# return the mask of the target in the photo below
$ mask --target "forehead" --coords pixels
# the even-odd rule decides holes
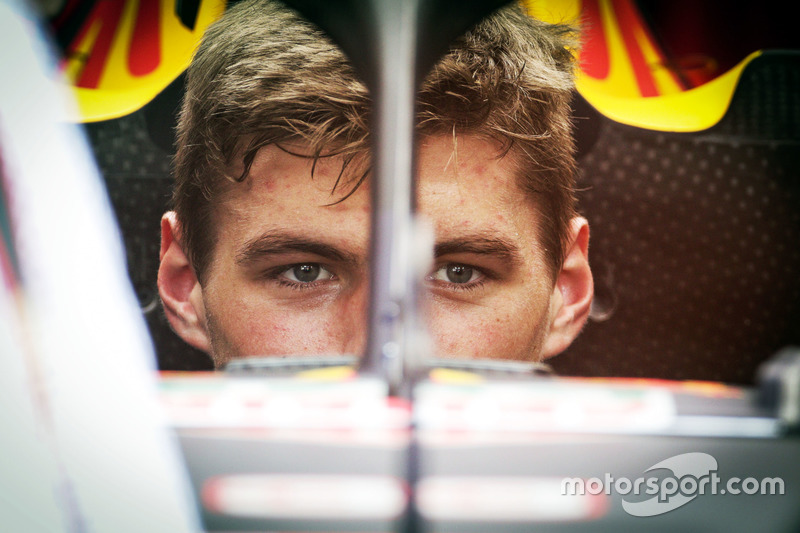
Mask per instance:
[[[315,161],[311,155],[313,151],[303,143],[286,143],[281,145],[268,145],[258,151],[246,180],[242,183],[231,183],[229,187],[222,187],[218,197],[221,201],[246,198],[252,194],[257,183],[268,192],[291,189],[295,193],[324,193],[327,203],[339,201],[350,192],[351,186],[368,166],[363,158],[357,158],[342,172],[342,158],[337,156],[321,157]],[[510,192],[517,171],[515,151],[505,151],[499,142],[474,135],[454,135],[423,135],[418,144],[418,171],[416,179],[418,187],[434,185],[443,187],[448,181],[464,182],[471,178],[482,183],[481,191]],[[305,192],[293,187],[293,181],[301,181],[311,177],[312,187]],[[230,170],[230,175],[241,175],[243,169],[241,157]],[[360,188],[367,190],[370,184],[368,178]]]
[[[360,242],[359,247],[364,248],[369,224],[370,186],[368,178],[347,200],[339,201],[350,191],[355,174],[362,169],[357,165],[341,174],[341,157],[324,157],[317,160],[296,155],[304,153],[302,145],[283,149],[271,144],[257,153],[247,179],[243,183],[231,185],[220,199],[217,220],[222,236],[229,234],[239,240],[255,237],[254,232],[289,228],[297,232],[312,232],[322,236]],[[517,168],[512,153],[504,154],[498,143],[468,135],[453,136],[439,135],[422,137],[419,144],[417,172],[418,209],[433,225],[438,235],[454,235],[483,232],[500,233],[503,237],[537,242],[538,213],[532,198],[518,185]]]
[[[239,183],[228,182],[222,188],[213,207],[216,226],[226,231],[229,225],[257,222],[263,224],[272,221],[295,225],[299,228],[308,223],[347,212],[350,216],[360,211],[368,218],[369,208],[369,185],[360,187],[345,201],[340,201],[352,188],[350,181],[355,173],[349,168],[342,172],[342,159],[338,157],[321,157],[315,160],[307,146],[295,144],[278,146],[273,144],[261,148],[256,154],[245,180]],[[237,166],[231,170],[231,175],[241,175],[242,168],[240,159]]]
[[[489,208],[499,209],[504,212],[517,211],[522,207],[527,211],[533,211],[533,204],[526,198],[518,184],[515,160],[512,153],[505,153],[498,143],[478,137],[465,135],[454,137],[442,135],[422,138],[418,159],[418,199],[420,211],[427,212],[450,208],[462,210],[465,214]]]

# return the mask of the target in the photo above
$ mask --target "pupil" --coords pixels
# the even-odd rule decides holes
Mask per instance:
[[[294,267],[294,273],[297,280],[303,282],[312,282],[316,280],[319,275],[320,268],[318,265],[310,264],[303,264]]]
[[[463,265],[449,265],[447,268],[447,276],[449,281],[453,283],[457,283],[461,284],[466,283],[472,278],[473,268]]]

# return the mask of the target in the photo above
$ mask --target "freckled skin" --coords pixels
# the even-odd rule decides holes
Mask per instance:
[[[216,214],[218,239],[202,295],[206,329],[210,335],[214,359],[218,365],[232,358],[251,355],[293,355],[319,353],[362,353],[366,342],[366,310],[368,295],[369,186],[367,182],[342,204],[326,205],[340,198],[329,193],[339,171],[338,159],[318,161],[313,180],[309,178],[311,162],[269,146],[257,153],[250,175],[251,186],[235,186],[225,196]],[[419,151],[418,199],[420,212],[433,224],[437,240],[484,233],[501,238],[518,249],[518,261],[512,264],[504,258],[456,250],[438,258],[427,283],[426,318],[439,357],[493,358],[538,360],[552,320],[551,301],[555,286],[536,234],[537,211],[530,198],[517,187],[509,158],[498,159],[495,146],[469,136],[459,137],[457,157],[453,157],[452,136],[424,138]],[[341,262],[302,251],[267,256],[252,264],[239,264],[235,258],[244,245],[265,232],[296,235],[318,240],[346,253],[351,260]],[[320,264],[331,276],[300,288],[286,285],[283,273],[297,264]],[[477,281],[465,288],[445,276],[447,264],[471,265]]]

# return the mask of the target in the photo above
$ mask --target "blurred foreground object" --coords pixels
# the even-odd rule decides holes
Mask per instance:
[[[49,49],[34,18],[17,1],[0,1],[0,33],[3,37],[0,64],[5,81],[0,85],[0,174],[2,180],[0,268],[0,358],[3,394],[0,403],[0,432],[4,437],[0,472],[0,523],[4,531],[151,531],[180,532],[197,530],[197,520],[189,504],[186,480],[179,457],[156,400],[152,348],[125,273],[123,252],[112,210],[80,129],[67,122],[69,108]]]

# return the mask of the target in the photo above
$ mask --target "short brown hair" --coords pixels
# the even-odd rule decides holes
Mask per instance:
[[[254,0],[237,3],[207,31],[187,73],[187,88],[178,126],[178,146],[174,167],[176,185],[173,201],[182,230],[181,241],[201,283],[215,247],[214,201],[226,183],[244,181],[257,151],[263,146],[301,139],[310,145],[313,157],[343,156],[342,171],[369,152],[370,96],[339,49],[318,29],[281,4],[267,0]],[[528,17],[519,5],[512,4],[493,13],[456,41],[423,82],[418,99],[417,131],[421,134],[470,133],[498,141],[517,163],[521,186],[535,196],[542,222],[538,231],[554,273],[561,269],[570,220],[575,214],[574,183],[575,161],[570,119],[573,58],[570,48],[574,34],[570,26],[547,24]],[[356,172],[342,183],[342,199],[352,193],[365,178],[369,169]],[[232,174],[233,165],[240,156],[244,162],[244,171]]]

